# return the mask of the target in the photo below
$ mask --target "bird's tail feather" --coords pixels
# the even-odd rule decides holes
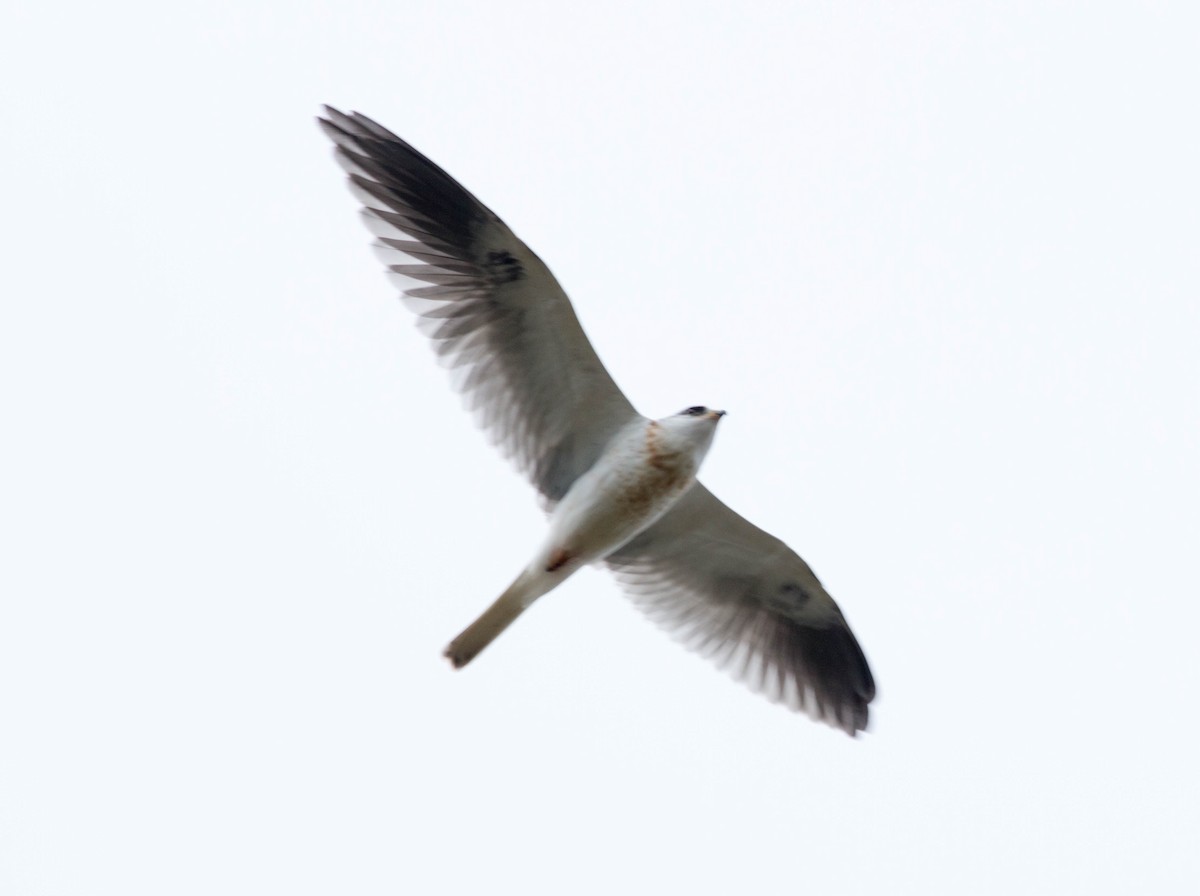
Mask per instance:
[[[498,636],[526,609],[537,599],[559,583],[552,577],[527,569],[521,573],[505,591],[473,622],[448,645],[444,653],[456,669],[466,665]]]

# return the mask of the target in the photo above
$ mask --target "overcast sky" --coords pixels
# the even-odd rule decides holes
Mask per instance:
[[[1200,158],[1198,16],[1189,4],[761,4],[620,4],[355,2],[239,3],[26,3],[6,9],[0,40],[4,257],[0,368],[5,427],[0,494],[0,892],[8,894],[926,893],[1195,892],[1200,789],[1195,767],[1200,521]],[[412,141],[502,216],[555,270],[606,365],[640,410],[655,417],[695,403],[729,409],[702,476],[725,501],[799,550],[842,605],[880,685],[870,731],[857,741],[766,702],[683,649],[640,616],[605,573],[588,569],[538,604],[466,671],[452,672],[440,651],[514,576],[544,532],[533,492],[476,430],[383,274],[314,117],[322,102],[362,111]]]

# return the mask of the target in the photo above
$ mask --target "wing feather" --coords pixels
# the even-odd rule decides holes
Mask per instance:
[[[402,290],[407,306],[419,316],[419,327],[431,340],[440,362],[453,370],[452,381],[494,444],[532,481],[549,507],[597,460],[612,435],[637,415],[593,350],[565,293],[542,261],[494,214],[438,166],[390,131],[358,113],[344,114],[328,107],[319,124],[335,145],[335,157],[347,173],[351,190],[363,205],[363,214],[389,278]]]
[[[605,560],[637,607],[684,644],[767,697],[853,735],[866,729],[875,688],[869,665],[842,613],[804,561],[784,543],[745,520],[697,483],[658,521]]]

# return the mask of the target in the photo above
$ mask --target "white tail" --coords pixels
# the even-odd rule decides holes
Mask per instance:
[[[486,610],[448,645],[444,653],[456,669],[466,665],[498,636],[526,609],[539,597],[546,593],[562,581],[565,576],[559,576],[536,569],[525,569],[513,582]]]

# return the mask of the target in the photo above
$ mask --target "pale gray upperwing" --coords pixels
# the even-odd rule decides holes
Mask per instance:
[[[375,248],[402,289],[406,304],[419,315],[419,326],[432,340],[441,362],[452,369],[455,385],[493,443],[525,473],[551,507],[594,462],[614,433],[638,414],[602,365],[583,331],[566,294],[543,262],[492,212],[432,161],[367,117],[326,108],[326,117],[317,120],[336,145],[335,157],[349,175],[351,189],[362,203],[367,225],[377,237]]]
[[[806,563],[783,542],[748,522],[697,482],[666,515],[610,556],[606,562],[637,606],[684,645],[711,659],[759,693],[854,736],[868,725],[868,706],[875,694],[874,680],[864,655],[842,614]]]

